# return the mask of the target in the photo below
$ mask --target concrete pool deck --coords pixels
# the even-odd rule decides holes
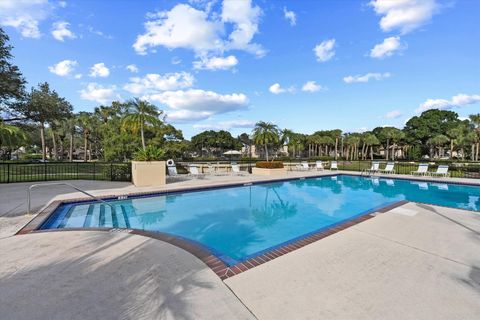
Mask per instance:
[[[0,313],[7,318],[24,319],[63,319],[68,318],[91,319],[142,319],[163,318],[198,319],[250,319],[417,319],[478,319],[480,309],[480,213],[413,203],[406,204],[230,278],[222,282],[208,267],[191,254],[164,242],[121,232],[66,231],[10,236],[33,217],[25,217],[25,191],[29,184],[0,185],[0,218],[4,226],[0,225],[0,260]],[[130,184],[92,181],[68,181],[97,195],[123,194],[217,185],[265,180],[266,177],[244,176],[219,176],[171,183],[163,188],[136,188]],[[36,208],[52,200],[83,197],[79,192],[58,196],[65,188],[38,189],[33,195]],[[332,173],[326,172],[290,172],[285,178]],[[425,178],[425,180],[475,183],[472,179],[451,179]]]

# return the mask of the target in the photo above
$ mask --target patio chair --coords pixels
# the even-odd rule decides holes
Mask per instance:
[[[196,165],[189,165],[188,169],[189,173],[191,176],[199,178],[204,176],[204,174],[199,172],[198,166]]]
[[[306,171],[310,170],[310,169],[309,165],[307,161],[302,161],[301,164],[302,170]]]
[[[325,170],[324,169],[323,162],[321,161],[316,161],[315,165],[315,169],[319,171]]]
[[[443,177],[447,177],[451,175],[450,174],[449,171],[448,173],[449,167],[448,165],[439,165],[436,172],[428,172],[427,174],[431,176]]]
[[[365,172],[370,173],[375,173],[379,171],[379,167],[380,163],[376,161],[371,163],[373,164],[372,165],[370,169],[366,169]]]
[[[384,169],[379,169],[378,171],[379,173],[390,174],[394,174],[395,172],[394,168],[394,164],[393,162],[389,162]]]
[[[239,175],[245,175],[246,173],[241,171],[239,165],[237,164],[231,164],[231,166],[232,174]]]
[[[417,171],[413,171],[412,170],[411,175],[417,175],[426,176],[424,175],[428,174],[428,164],[419,164]]]
[[[330,168],[330,170],[338,170],[338,165],[337,161],[331,161]]]

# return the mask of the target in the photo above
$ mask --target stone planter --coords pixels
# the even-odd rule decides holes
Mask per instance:
[[[139,187],[148,186],[162,186],[166,184],[166,161],[132,161],[132,181],[134,185]]]
[[[287,172],[285,168],[277,168],[273,169],[259,168],[255,167],[253,168],[252,169],[252,174],[257,175],[275,176],[286,175]]]

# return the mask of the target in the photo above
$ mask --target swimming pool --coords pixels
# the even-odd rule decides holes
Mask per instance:
[[[114,208],[98,202],[68,203],[60,205],[40,229],[109,227],[120,228],[129,228],[166,233],[199,243],[207,248],[229,266],[258,255],[264,252],[323,229],[327,229],[346,221],[356,218],[398,201],[405,200],[478,211],[480,207],[480,187],[473,186],[394,179],[373,178],[344,175],[313,178],[195,191],[108,201]]]

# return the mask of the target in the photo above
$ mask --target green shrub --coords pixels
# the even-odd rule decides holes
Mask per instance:
[[[156,161],[163,160],[165,156],[165,154],[164,150],[158,147],[152,145],[148,145],[145,150],[142,149],[138,151],[134,154],[134,160],[137,161]]]
[[[274,169],[277,169],[284,168],[283,162],[279,161],[260,161],[256,162],[256,168]]]

